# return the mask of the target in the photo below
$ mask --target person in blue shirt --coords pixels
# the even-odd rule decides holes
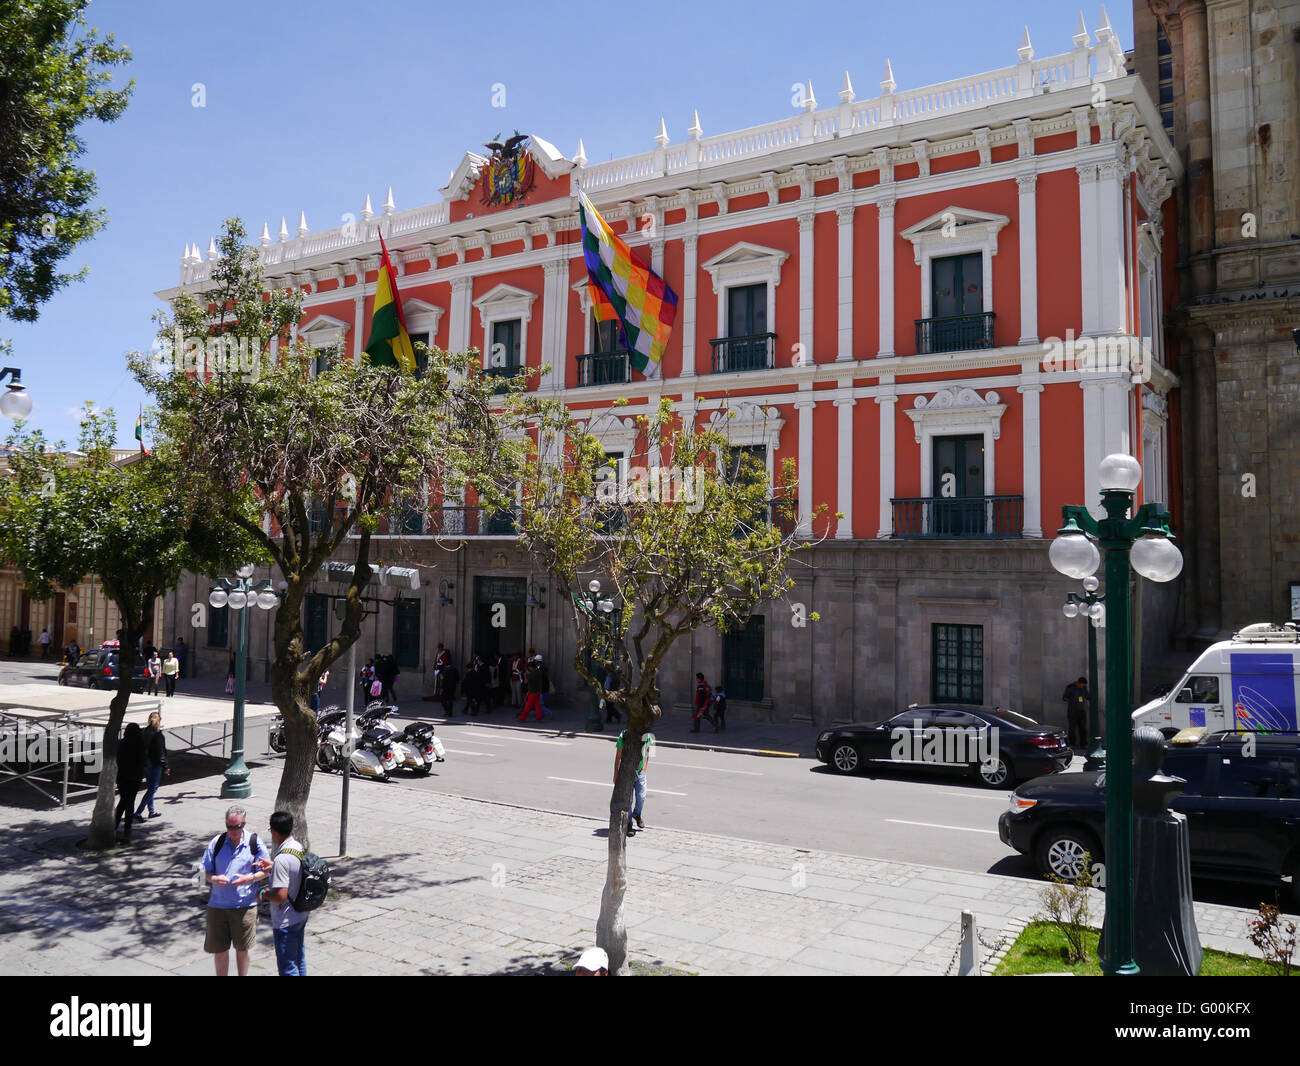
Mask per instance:
[[[255,884],[269,878],[270,854],[264,843],[246,832],[247,812],[236,804],[228,809],[225,820],[226,832],[210,841],[203,858],[204,878],[212,887],[206,915],[205,951],[213,955],[216,976],[228,976],[229,950],[234,944],[238,976],[246,976],[249,968],[249,954],[255,938],[257,913]],[[259,860],[266,860],[267,869],[263,869]]]

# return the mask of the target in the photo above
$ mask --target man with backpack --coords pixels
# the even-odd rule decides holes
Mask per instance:
[[[324,866],[327,885],[328,869],[316,856],[304,850],[300,842],[293,838],[293,817],[288,811],[275,811],[269,819],[274,849],[274,861],[259,863],[262,869],[270,871],[269,885],[260,890],[259,898],[269,902],[278,971],[280,976],[305,976],[305,928],[308,916],[306,911],[317,905],[324,896],[323,888],[313,893],[312,876],[319,876],[318,869]]]
[[[216,976],[228,976],[229,952],[233,942],[239,976],[246,976],[249,968],[249,954],[255,939],[257,912],[254,883],[265,880],[269,875],[258,859],[270,860],[269,852],[257,836],[246,832],[247,812],[236,804],[226,811],[226,831],[213,839],[206,849],[203,860],[205,879],[212,887],[206,917],[205,951],[213,955]]]

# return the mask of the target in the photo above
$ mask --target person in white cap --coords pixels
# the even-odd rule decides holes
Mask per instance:
[[[574,976],[609,976],[609,965],[607,953],[599,947],[593,947],[584,951],[575,968]]]

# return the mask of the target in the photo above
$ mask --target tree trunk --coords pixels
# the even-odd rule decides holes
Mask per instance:
[[[311,844],[306,810],[314,771],[318,744],[316,714],[310,710],[307,687],[299,682],[293,667],[277,665],[272,670],[272,687],[276,705],[283,717],[286,743],[285,760],[274,809],[287,811],[293,816],[294,836],[306,849]]]
[[[115,796],[118,742],[125,714],[132,691],[136,637],[128,625],[119,644],[119,677],[118,688],[110,703],[110,713],[104,729],[102,764],[99,773],[98,786],[87,845],[92,850],[107,850],[116,844],[115,817]]]
[[[653,726],[653,712],[647,709],[634,710],[628,706],[628,726],[624,734],[623,752],[610,803],[607,874],[597,926],[597,943],[609,956],[610,975],[624,976],[628,975],[626,930],[623,915],[623,905],[627,887],[626,853],[628,828],[643,736]]]

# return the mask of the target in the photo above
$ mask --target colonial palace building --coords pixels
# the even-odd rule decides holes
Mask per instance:
[[[888,64],[877,95],[859,100],[846,73],[837,99],[822,107],[808,84],[800,111],[743,131],[707,136],[696,113],[682,142],[673,143],[662,120],[650,151],[604,163],[588,163],[581,141],[571,158],[532,135],[532,186],[520,201],[488,207],[488,158],[466,152],[436,203],[398,212],[391,201],[330,232],[261,233],[262,259],[269,284],[303,289],[307,306],[298,330],[315,348],[359,357],[369,328],[382,233],[393,256],[411,337],[450,350],[504,351],[511,366],[550,367],[534,386],[565,401],[613,454],[636,447],[636,416],[669,397],[684,416],[719,426],[735,445],[761,449],[770,470],[792,457],[798,470],[799,527],[827,538],[797,560],[790,599],[764,605],[740,632],[703,631],[679,643],[664,679],[665,714],[689,704],[695,671],[725,685],[735,716],[823,722],[872,719],[927,701],[1008,707],[1059,721],[1061,688],[1085,666],[1086,624],[1061,614],[1070,583],[1050,569],[1046,550],[1066,503],[1098,503],[1098,462],[1111,451],[1136,454],[1146,471],[1139,498],[1166,500],[1180,530],[1176,355],[1161,336],[1163,308],[1176,304],[1173,193],[1183,174],[1149,87],[1126,69],[1125,53],[1104,16],[1090,34],[1081,16],[1070,51],[1038,59],[1026,30],[1012,66],[916,90],[899,90]],[[385,562],[421,567],[421,591],[367,620],[358,654],[396,653],[406,700],[430,685],[437,642],[457,659],[533,646],[551,662],[557,688],[574,695],[572,622],[562,595],[517,546],[510,521],[489,520],[463,499],[385,529],[372,550]],[[591,316],[575,196],[578,187],[681,299],[660,378],[645,381]],[[210,628],[192,636],[200,670],[225,670],[231,629],[216,611]],[[207,584],[195,578],[167,598],[168,626],[188,637],[189,604],[206,599]],[[193,247],[165,298],[206,288],[213,263]],[[323,581],[306,617],[309,644],[321,642],[333,624]],[[1166,632],[1173,605],[1147,589],[1145,631]],[[255,675],[270,648],[257,618],[249,644]],[[507,604],[507,628],[491,627],[490,604]],[[801,626],[797,604],[821,617]],[[825,503],[824,524],[812,531],[812,515]]]

